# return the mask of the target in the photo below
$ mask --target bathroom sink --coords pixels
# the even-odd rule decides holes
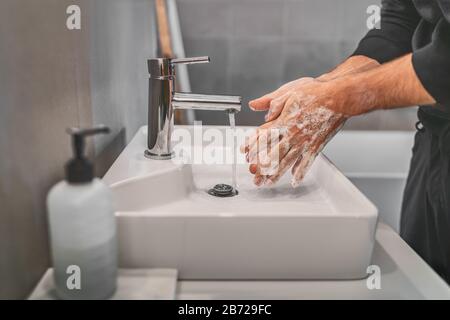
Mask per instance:
[[[238,195],[233,197],[215,197],[206,192],[218,183],[232,184],[232,170],[229,164],[182,163],[179,158],[168,160],[151,160],[144,157],[146,145],[146,127],[142,127],[103,178],[111,186],[115,196],[118,222],[119,258],[122,267],[133,268],[177,268],[180,279],[355,279],[367,276],[367,268],[371,263],[377,219],[377,210],[324,155],[319,156],[299,188],[291,189],[288,174],[275,186],[268,188],[258,188],[252,184],[252,176],[243,160],[242,155],[238,155],[237,176]],[[177,144],[178,150],[184,148],[187,153],[207,145],[213,154],[232,155],[232,145],[221,144],[221,139],[210,139],[214,135],[226,130],[222,127],[203,127],[203,131],[210,129],[214,134],[205,135],[213,142],[205,142],[201,138],[185,139]],[[193,127],[176,127],[175,137],[195,136]],[[238,136],[238,146],[244,137]]]

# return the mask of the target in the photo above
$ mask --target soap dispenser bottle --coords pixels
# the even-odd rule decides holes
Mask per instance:
[[[109,133],[109,128],[102,126],[87,129],[67,129],[72,138],[74,157],[66,165],[66,179],[58,183],[50,190],[47,201],[49,220],[51,249],[54,271],[54,277],[57,295],[63,299],[105,299],[113,295],[116,289],[117,269],[117,257],[116,224],[112,201],[112,194],[109,188],[99,179],[94,177],[93,166],[84,154],[85,137],[103,133]]]

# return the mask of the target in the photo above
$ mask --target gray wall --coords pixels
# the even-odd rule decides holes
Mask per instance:
[[[62,176],[61,167],[70,152],[67,138],[63,132],[66,127],[77,125],[86,125],[91,122],[88,63],[86,34],[82,32],[68,32],[65,28],[65,11],[68,4],[75,1],[47,0],[36,1],[14,0],[1,0],[0,6],[0,145],[0,298],[23,298],[48,266],[49,262],[47,243],[45,204],[46,193],[50,186]]]
[[[208,65],[196,65],[189,68],[193,92],[238,94],[243,96],[245,104],[252,99],[275,89],[285,82],[304,76],[317,76],[329,70],[352,53],[361,37],[367,32],[366,22],[368,5],[379,4],[381,0],[178,0],[180,17],[187,56],[210,55],[212,62]],[[379,112],[352,120],[346,128],[361,129],[412,129],[416,111],[411,111]],[[245,108],[237,117],[238,124],[249,125],[257,125],[263,121],[263,113],[256,114]],[[226,124],[228,119],[221,113],[199,112],[197,118],[211,124]]]
[[[64,129],[71,126],[88,126],[94,123],[105,123],[113,128],[113,135],[96,140],[95,149],[89,144],[90,155],[95,152],[100,173],[104,172],[139,126],[146,122],[147,79],[146,56],[153,56],[152,1],[140,0],[0,0],[0,245],[0,298],[25,298],[50,264],[48,245],[45,199],[50,187],[63,177],[63,166],[70,154],[70,141]],[[66,9],[69,4],[79,4],[82,10],[82,31],[67,31],[66,26]]]

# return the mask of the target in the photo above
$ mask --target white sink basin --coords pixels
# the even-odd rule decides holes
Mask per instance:
[[[258,188],[254,186],[246,164],[239,164],[237,169],[239,195],[231,198],[217,198],[208,194],[207,190],[216,184],[231,182],[231,169],[230,165],[177,164],[169,160],[161,161],[146,159],[143,154],[146,147],[146,128],[142,128],[109,170],[104,179],[114,190],[117,208],[120,261],[122,267],[177,268],[181,279],[352,279],[365,277],[367,268],[370,264],[374,244],[377,219],[377,209],[323,156],[319,156],[301,186],[296,189],[291,189],[288,176],[271,188]],[[216,143],[217,150],[230,148]],[[197,141],[193,148],[198,148],[202,142]]]

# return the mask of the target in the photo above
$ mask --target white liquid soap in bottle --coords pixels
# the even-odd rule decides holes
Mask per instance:
[[[74,156],[66,165],[66,180],[59,182],[50,190],[47,201],[50,230],[50,238],[56,290],[58,297],[62,299],[107,299],[115,293],[117,277],[117,256],[116,223],[113,207],[112,191],[99,179],[94,177],[93,166],[84,155],[85,136],[110,132],[106,126],[98,126],[90,129],[69,129],[68,132],[72,137]]]

